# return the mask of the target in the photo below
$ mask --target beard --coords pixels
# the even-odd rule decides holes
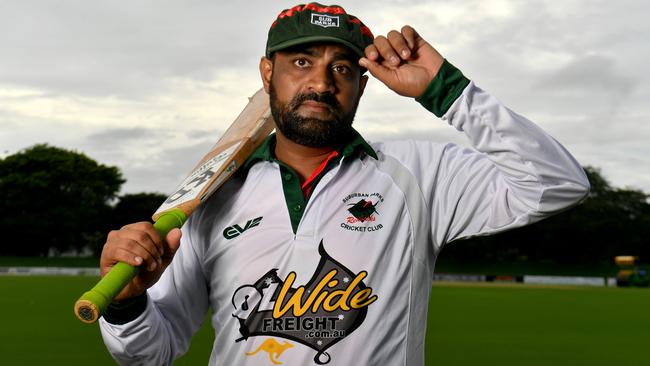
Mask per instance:
[[[337,147],[346,141],[350,134],[353,121],[360,98],[356,100],[351,111],[345,114],[340,104],[332,93],[300,93],[296,95],[287,103],[279,102],[272,82],[269,89],[271,112],[278,129],[287,139],[298,144],[309,147]],[[328,105],[331,117],[323,120],[316,118],[304,117],[298,114],[298,109],[304,102],[310,100]]]

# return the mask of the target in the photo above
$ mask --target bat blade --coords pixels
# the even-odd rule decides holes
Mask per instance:
[[[153,215],[154,222],[164,213],[174,209],[178,209],[184,212],[188,216],[232,175],[245,161],[271,131],[274,127],[270,112],[268,95],[261,89],[252,97],[246,107],[210,151],[196,166],[187,177],[167,199]]]
[[[275,127],[269,107],[269,98],[264,90],[260,89],[249,99],[249,103],[212,148],[199,162],[174,192],[167,198],[153,215],[154,227],[163,239],[171,229],[181,227],[188,217],[222,185],[230,178]],[[83,294],[75,303],[74,312],[81,321],[87,323],[94,323],[104,312],[112,300],[138,273],[138,269],[125,263],[117,263],[91,290]]]

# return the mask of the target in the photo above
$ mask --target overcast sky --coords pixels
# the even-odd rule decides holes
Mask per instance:
[[[178,1],[0,0],[0,156],[11,154],[41,142],[82,152],[101,163],[118,166],[127,180],[122,192],[170,192],[245,106],[248,97],[261,86],[257,66],[264,49],[268,28],[280,10],[297,4],[291,1]],[[650,11],[647,1],[563,0],[528,0],[378,1],[337,1],[369,26],[376,36],[409,24],[479,86],[491,92],[512,109],[537,123],[565,145],[583,165],[597,166],[613,185],[650,191],[650,72],[650,26],[646,19]],[[463,135],[430,114],[413,101],[393,94],[375,79],[370,81],[355,120],[355,126],[368,140],[414,138],[467,145]]]

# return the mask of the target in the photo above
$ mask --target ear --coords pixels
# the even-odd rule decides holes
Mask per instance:
[[[272,61],[266,57],[262,57],[260,61],[259,68],[260,74],[263,84],[264,90],[269,94],[271,77],[272,77],[273,65]]]
[[[367,75],[361,75],[359,82],[359,96],[360,98],[363,94],[369,78]]]

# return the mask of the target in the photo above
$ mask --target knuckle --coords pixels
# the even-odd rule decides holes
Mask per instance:
[[[388,34],[388,37],[391,38],[395,38],[400,36],[401,34],[401,33],[395,30],[391,30]]]
[[[153,224],[150,222],[146,221],[142,221],[137,223],[139,226],[145,229],[148,229],[153,227]]]
[[[141,257],[144,259],[148,254],[147,250],[141,245],[137,242],[133,241],[130,241],[126,242],[123,248],[125,252],[128,252],[136,254],[136,255]]]
[[[125,249],[126,250],[135,250],[140,246],[136,241],[130,240],[126,240],[122,243],[121,247]]]
[[[140,230],[146,227],[147,222],[143,221],[139,222],[137,222],[128,224],[123,226],[122,228],[125,229],[131,229]]]
[[[138,242],[143,244],[147,242],[149,237],[148,237],[147,233],[146,233],[142,231],[137,231],[135,234],[135,238]]]
[[[125,224],[127,225],[123,225],[120,229],[121,230],[127,230],[133,227],[133,224]]]
[[[119,236],[119,231],[117,230],[111,230],[107,235],[107,241],[109,241],[113,239],[118,236]]]
[[[111,245],[108,242],[104,244],[102,248],[100,257],[100,261],[104,260],[106,258],[110,257],[111,253],[114,252]]]
[[[381,35],[377,36],[376,36],[374,40],[375,44],[380,43],[382,43],[387,42],[387,38],[385,36]]]

